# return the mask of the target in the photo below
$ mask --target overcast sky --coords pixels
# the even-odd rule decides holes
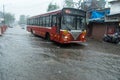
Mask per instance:
[[[3,5],[4,3],[5,8],[5,12],[9,12],[13,14],[14,14],[18,21],[19,17],[19,15],[30,15],[31,16],[40,14],[46,12],[48,6],[50,2],[55,3],[60,6],[61,9],[63,6],[63,0],[0,0],[0,11],[2,11]]]
[[[61,7],[63,4],[62,0],[0,0],[0,11],[2,11],[3,3],[5,7],[5,12],[9,12],[13,14],[15,14],[16,17],[19,18],[19,15],[23,15],[21,14],[26,15],[30,15],[31,16],[40,14],[46,12],[48,6],[50,2],[55,3],[59,5]]]

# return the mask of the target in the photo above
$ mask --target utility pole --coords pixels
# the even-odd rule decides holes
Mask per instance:
[[[3,23],[5,26],[5,6],[3,4],[3,17],[4,21]]]

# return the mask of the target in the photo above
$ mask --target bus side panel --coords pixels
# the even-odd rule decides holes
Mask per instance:
[[[46,37],[46,33],[52,34],[51,33],[50,29],[42,26],[28,26],[27,29],[27,31],[39,36],[46,38],[44,37]]]
[[[30,32],[31,32],[32,29],[31,26],[28,25],[27,27],[27,31]]]
[[[49,34],[51,33],[49,28],[48,28],[41,26],[37,26],[33,29],[35,30],[35,34],[37,35],[45,38],[46,37],[46,33],[50,33]]]

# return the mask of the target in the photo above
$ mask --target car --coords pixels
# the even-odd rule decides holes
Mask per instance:
[[[22,24],[19,26],[23,29],[27,28],[26,27],[26,24]]]

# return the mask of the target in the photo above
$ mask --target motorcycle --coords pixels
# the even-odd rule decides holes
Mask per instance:
[[[114,43],[117,44],[120,42],[120,33],[116,33],[111,35],[110,34],[104,35],[103,40],[103,41],[108,42]]]

